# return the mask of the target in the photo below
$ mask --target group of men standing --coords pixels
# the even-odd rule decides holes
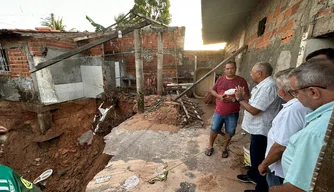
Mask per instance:
[[[228,158],[228,146],[237,126],[240,106],[245,110],[241,128],[251,135],[250,148],[251,166],[246,175],[238,175],[237,178],[242,182],[250,182],[256,184],[255,190],[247,190],[243,192],[268,192],[285,191],[290,192],[309,191],[313,173],[321,148],[324,144],[324,137],[334,104],[334,49],[328,48],[313,52],[306,57],[306,62],[295,68],[290,68],[276,73],[274,78],[272,77],[273,69],[269,63],[265,62],[255,63],[249,75],[255,84],[250,93],[246,80],[236,74],[236,63],[232,61],[227,62],[224,72],[225,76],[220,77],[216,82],[211,91],[212,95],[216,97],[216,107],[212,122],[208,147],[204,154],[211,156],[215,139],[223,127],[225,128],[225,140],[222,152],[222,158]]]

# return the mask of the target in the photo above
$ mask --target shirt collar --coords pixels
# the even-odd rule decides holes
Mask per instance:
[[[255,88],[259,88],[273,80],[274,79],[270,76],[266,78],[265,79],[255,86]]]
[[[299,101],[298,100],[297,98],[294,98],[290,100],[286,103],[282,104],[283,108],[285,108]]]
[[[307,115],[306,116],[306,120],[308,123],[314,120],[319,117],[324,113],[328,111],[332,111],[334,106],[334,101],[331,102],[326,104],[325,104],[319,107],[314,111],[310,113]]]

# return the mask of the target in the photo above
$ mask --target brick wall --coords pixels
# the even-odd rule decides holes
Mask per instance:
[[[255,63],[261,61],[266,61],[271,63],[275,70],[275,72],[284,68],[297,66],[296,65],[301,39],[306,26],[308,26],[308,21],[311,3],[307,1],[297,0],[293,0],[289,1],[285,0],[275,0],[271,1],[261,0],[257,7],[252,12],[244,27],[243,25],[236,30],[232,41],[227,44],[226,49],[226,56],[230,55],[239,48],[240,40],[243,33],[245,33],[245,43],[249,46],[241,64],[241,75],[248,79],[250,82],[249,72]],[[259,21],[266,17],[267,19],[264,32],[261,36],[258,36],[258,29]]]
[[[11,78],[22,77],[31,77],[29,65],[27,60],[27,56],[24,50],[24,46],[28,46],[29,53],[33,56],[43,56],[43,54],[47,54],[47,48],[55,48],[69,50],[74,49],[76,46],[72,38],[38,38],[30,37],[26,39],[20,38],[14,38],[2,40],[3,47],[4,47],[7,53],[10,71],[5,73],[1,74],[3,76],[7,76]],[[100,51],[99,55],[102,52]]]
[[[185,27],[171,27],[173,28],[168,28],[163,31],[163,53],[164,51],[163,60],[163,75],[164,79],[171,80],[177,76],[177,69],[180,62],[180,58],[179,54],[183,54],[184,40],[184,35]],[[134,42],[134,33],[130,33],[125,35],[121,38],[115,39],[108,42],[104,43],[104,54],[106,58],[109,58],[122,60],[126,60],[127,66],[127,73],[135,78],[135,65]],[[142,32],[143,62],[145,79],[149,78],[156,77],[157,65],[158,34],[158,30],[152,29],[143,29]]]
[[[45,37],[40,33],[32,33],[31,36],[26,36],[25,34],[21,36],[15,36],[3,38],[2,37],[1,42],[2,48],[4,48],[8,56],[9,72],[0,72],[0,88],[2,91],[0,94],[0,98],[12,100],[17,101],[25,101],[38,102],[38,95],[34,88],[34,84],[28,61],[28,55],[39,57],[43,56],[47,56],[49,50],[55,48],[61,50],[66,51],[74,49],[76,45],[71,37],[66,36],[62,38],[60,33],[56,35],[45,35]]]
[[[246,34],[246,38],[245,43],[249,45],[249,49],[263,49],[277,42],[283,44],[291,42],[293,36],[295,36],[295,31],[299,26],[299,22],[297,13],[300,13],[300,8],[303,0],[294,1],[273,1],[261,2],[257,9],[253,12],[252,17],[252,22],[248,25]],[[259,36],[257,34],[257,30],[258,22],[266,16],[267,20],[265,26],[265,30],[263,35]],[[235,50],[238,48],[235,46],[239,44],[240,34],[237,35],[231,43],[227,46],[226,50]],[[260,12],[258,11],[262,8],[269,11],[266,13]]]
[[[31,77],[31,75],[29,71],[30,70],[29,67],[27,60],[27,58],[25,54],[21,48],[12,48],[7,51],[9,63],[10,71],[9,75],[13,78],[18,77]]]
[[[30,53],[33,56],[40,56],[44,55],[42,54],[45,50],[45,47],[54,48],[64,49],[71,50],[69,49],[74,49],[76,46],[73,40],[74,39],[52,38],[38,38],[30,37],[28,40],[28,45]]]

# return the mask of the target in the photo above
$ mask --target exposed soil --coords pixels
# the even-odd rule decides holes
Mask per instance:
[[[92,99],[87,99],[59,104],[58,109],[52,111],[53,121],[53,127],[48,131],[46,135],[41,135],[39,127],[36,113],[21,110],[17,106],[17,102],[0,101],[0,120],[1,124],[9,129],[7,142],[1,146],[0,163],[10,167],[27,179],[32,181],[47,169],[53,169],[53,175],[47,181],[44,191],[59,191],[63,192],[68,191],[85,191],[86,185],[110,160],[111,156],[102,154],[105,144],[102,136],[95,135],[91,145],[80,146],[77,139],[84,133],[92,128],[92,120],[101,101],[98,102]],[[116,126],[123,121],[125,117],[132,115],[127,110],[132,108],[133,103],[128,103],[121,99],[120,105],[124,105],[124,107],[119,107],[112,114],[122,118],[116,119],[111,117],[107,120]]]
[[[23,110],[19,106],[23,103],[4,101],[0,101],[0,124],[8,129],[8,139],[6,143],[0,146],[0,163],[10,167],[31,182],[38,177],[41,173],[48,169],[53,169],[53,175],[45,181],[47,181],[45,186],[39,186],[45,191],[78,192],[85,191],[87,184],[97,173],[103,169],[110,159],[112,157],[102,153],[105,145],[103,138],[108,133],[115,127],[127,119],[131,118],[123,124],[137,130],[149,128],[154,131],[164,131],[177,132],[183,123],[184,115],[179,103],[172,102],[170,96],[164,97],[155,95],[145,96],[145,107],[146,113],[134,115],[136,110],[136,94],[128,92],[117,92],[104,95],[103,100],[87,99],[63,103],[57,105],[55,110],[51,111],[53,120],[53,127],[43,136],[40,131],[36,113]],[[93,138],[91,145],[80,145],[77,139],[89,130],[95,130],[96,124],[93,123],[94,116],[99,114],[98,107],[103,103],[102,108],[107,108],[113,106]]]
[[[147,114],[147,119],[150,121],[154,123],[160,124],[175,125],[181,125],[183,122],[182,114],[180,113],[181,111],[180,106],[178,103],[174,102],[165,102],[161,104],[160,105],[156,110],[151,112]]]

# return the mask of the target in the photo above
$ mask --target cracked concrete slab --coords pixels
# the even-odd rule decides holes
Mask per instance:
[[[124,122],[112,130],[110,134],[105,137],[106,146],[103,153],[114,155],[105,169],[98,173],[85,189],[89,192],[98,191],[116,192],[125,191],[124,181],[132,176],[138,176],[139,182],[134,188],[128,191],[136,191],[154,192],[159,191],[174,192],[187,191],[238,192],[248,189],[253,189],[255,185],[240,183],[235,176],[246,171],[242,166],[243,156],[242,146],[249,141],[248,137],[242,134],[241,127],[237,127],[236,136],[232,138],[232,142],[230,146],[230,156],[226,159],[222,159],[221,154],[222,146],[224,138],[220,135],[216,140],[213,155],[209,157],[204,154],[204,150],[206,149],[209,137],[211,118],[214,108],[203,103],[201,107],[206,108],[204,117],[206,126],[203,128],[180,128],[168,125],[160,125],[152,123],[146,119],[144,115],[140,116],[136,116]],[[156,181],[154,185],[147,182],[161,172],[167,163],[166,170],[170,170],[166,181]],[[96,183],[95,179],[102,176],[111,176],[110,180],[103,183]]]

